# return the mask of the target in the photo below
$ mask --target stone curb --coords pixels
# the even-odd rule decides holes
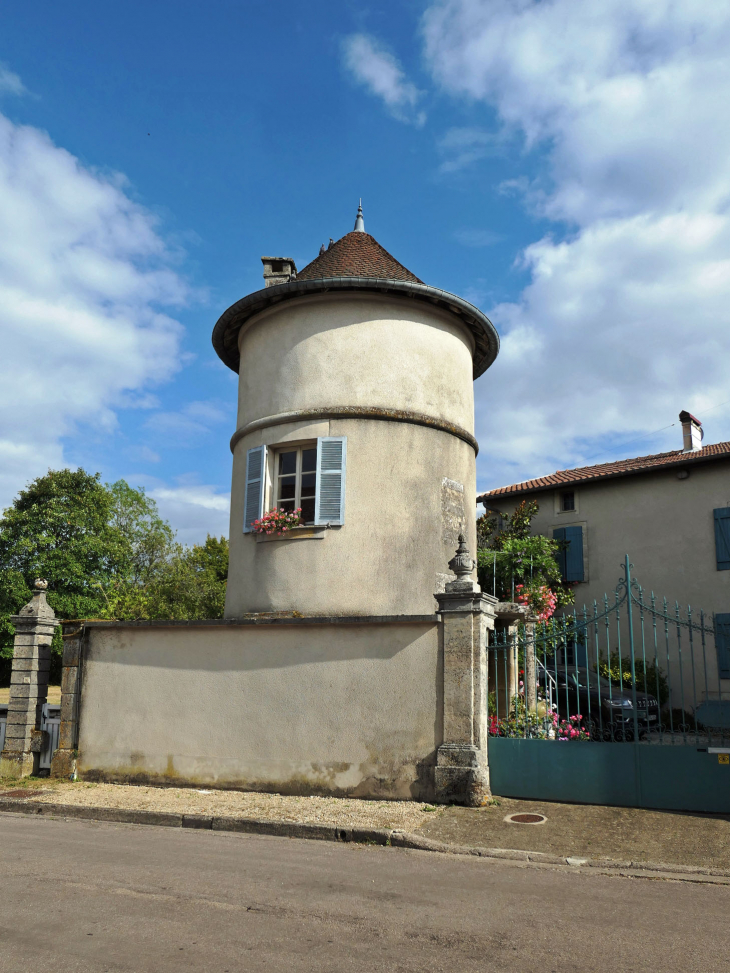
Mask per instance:
[[[556,865],[590,869],[594,872],[642,877],[672,878],[676,880],[730,884],[730,871],[671,864],[582,858],[519,850],[452,845],[400,830],[369,828],[342,828],[337,826],[232,817],[46,803],[39,804],[30,799],[0,799],[0,812],[107,822],[170,827],[317,840],[373,844],[425,851],[544,865]]]
[[[608,859],[588,859],[571,856],[559,856],[546,853],[507,849],[460,846],[440,842],[412,833],[392,831],[390,844],[394,846],[443,853],[468,855],[479,857],[546,865],[559,865],[594,869],[598,872],[609,872],[639,876],[646,875],[671,877],[680,880],[720,880],[723,884],[730,883],[730,871],[674,864],[627,861]]]
[[[390,829],[343,828],[327,825],[310,824],[262,819],[254,819],[196,814],[189,814],[49,803],[36,803],[31,799],[0,799],[0,813],[4,812],[109,822],[185,828],[197,830],[209,830],[321,840],[389,845],[392,833]]]

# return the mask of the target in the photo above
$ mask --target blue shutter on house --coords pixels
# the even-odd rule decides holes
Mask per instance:
[[[252,522],[263,515],[266,454],[266,445],[247,450],[244,508],[244,520],[243,529],[244,533],[252,532]]]
[[[720,678],[726,679],[730,678],[730,613],[715,614],[715,636],[718,661],[718,665]]]
[[[568,543],[566,554],[566,570],[565,577],[567,581],[575,581],[582,582],[584,578],[583,549],[583,530],[581,526],[565,526],[565,539]]]
[[[567,542],[565,549],[558,551],[557,560],[564,581],[584,581],[583,550],[583,530],[581,526],[568,526],[563,528],[555,528],[552,535],[555,540]]]
[[[335,525],[344,524],[345,483],[346,449],[347,437],[319,437],[317,442],[316,492],[315,507],[315,525],[331,524]]]
[[[717,570],[730,570],[730,507],[723,507],[714,510],[714,520],[716,551]]]

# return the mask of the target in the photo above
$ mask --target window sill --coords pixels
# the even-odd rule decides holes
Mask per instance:
[[[301,527],[295,527],[281,534],[276,533],[270,534],[255,534],[256,543],[264,543],[278,541],[289,541],[309,539],[323,539],[325,533],[327,528],[323,526],[303,526]]]

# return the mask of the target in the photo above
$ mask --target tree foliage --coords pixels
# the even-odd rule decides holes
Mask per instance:
[[[154,500],[122,480],[104,485],[99,475],[65,468],[37,478],[21,491],[0,519],[0,681],[8,682],[15,630],[10,619],[30,599],[35,578],[45,578],[49,583],[47,600],[60,619],[105,618],[136,619],[168,618],[173,619],[217,618],[223,616],[228,560],[228,540],[209,537],[204,544],[187,547],[176,542],[170,525],[160,517]],[[53,676],[58,677],[62,642],[58,630],[53,643]]]
[[[556,595],[556,607],[560,608],[574,602],[573,587],[562,580],[557,558],[561,542],[538,534],[531,534],[531,522],[540,508],[535,500],[523,500],[510,515],[487,513],[477,520],[477,570],[479,583],[485,593],[494,594],[502,601],[516,601],[516,588],[520,585],[529,597],[532,593],[537,601],[541,589],[548,588]]]
[[[141,619],[169,619],[190,620],[222,617],[224,613],[229,550],[227,539],[208,536],[204,544],[190,547],[174,544],[165,560],[158,564],[143,583],[116,586],[109,594],[109,610],[113,617],[126,620]]]

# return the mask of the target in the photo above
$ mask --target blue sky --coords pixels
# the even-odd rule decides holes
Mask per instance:
[[[504,341],[498,362],[476,383],[479,487],[488,488],[561,468],[679,447],[678,411],[687,407],[704,421],[707,443],[730,438],[728,308],[730,304],[728,131],[730,6],[704,0],[604,0],[599,8],[574,0],[437,0],[433,3],[197,3],[53,4],[42,0],[3,11],[0,43],[0,506],[8,504],[19,487],[51,466],[76,465],[147,488],[185,541],[227,531],[231,436],[235,423],[236,377],[213,355],[209,335],[221,311],[261,285],[261,254],[292,255],[300,267],[315,256],[321,243],[351,230],[359,196],[363,198],[367,230],[421,279],[466,297],[490,314]]]

